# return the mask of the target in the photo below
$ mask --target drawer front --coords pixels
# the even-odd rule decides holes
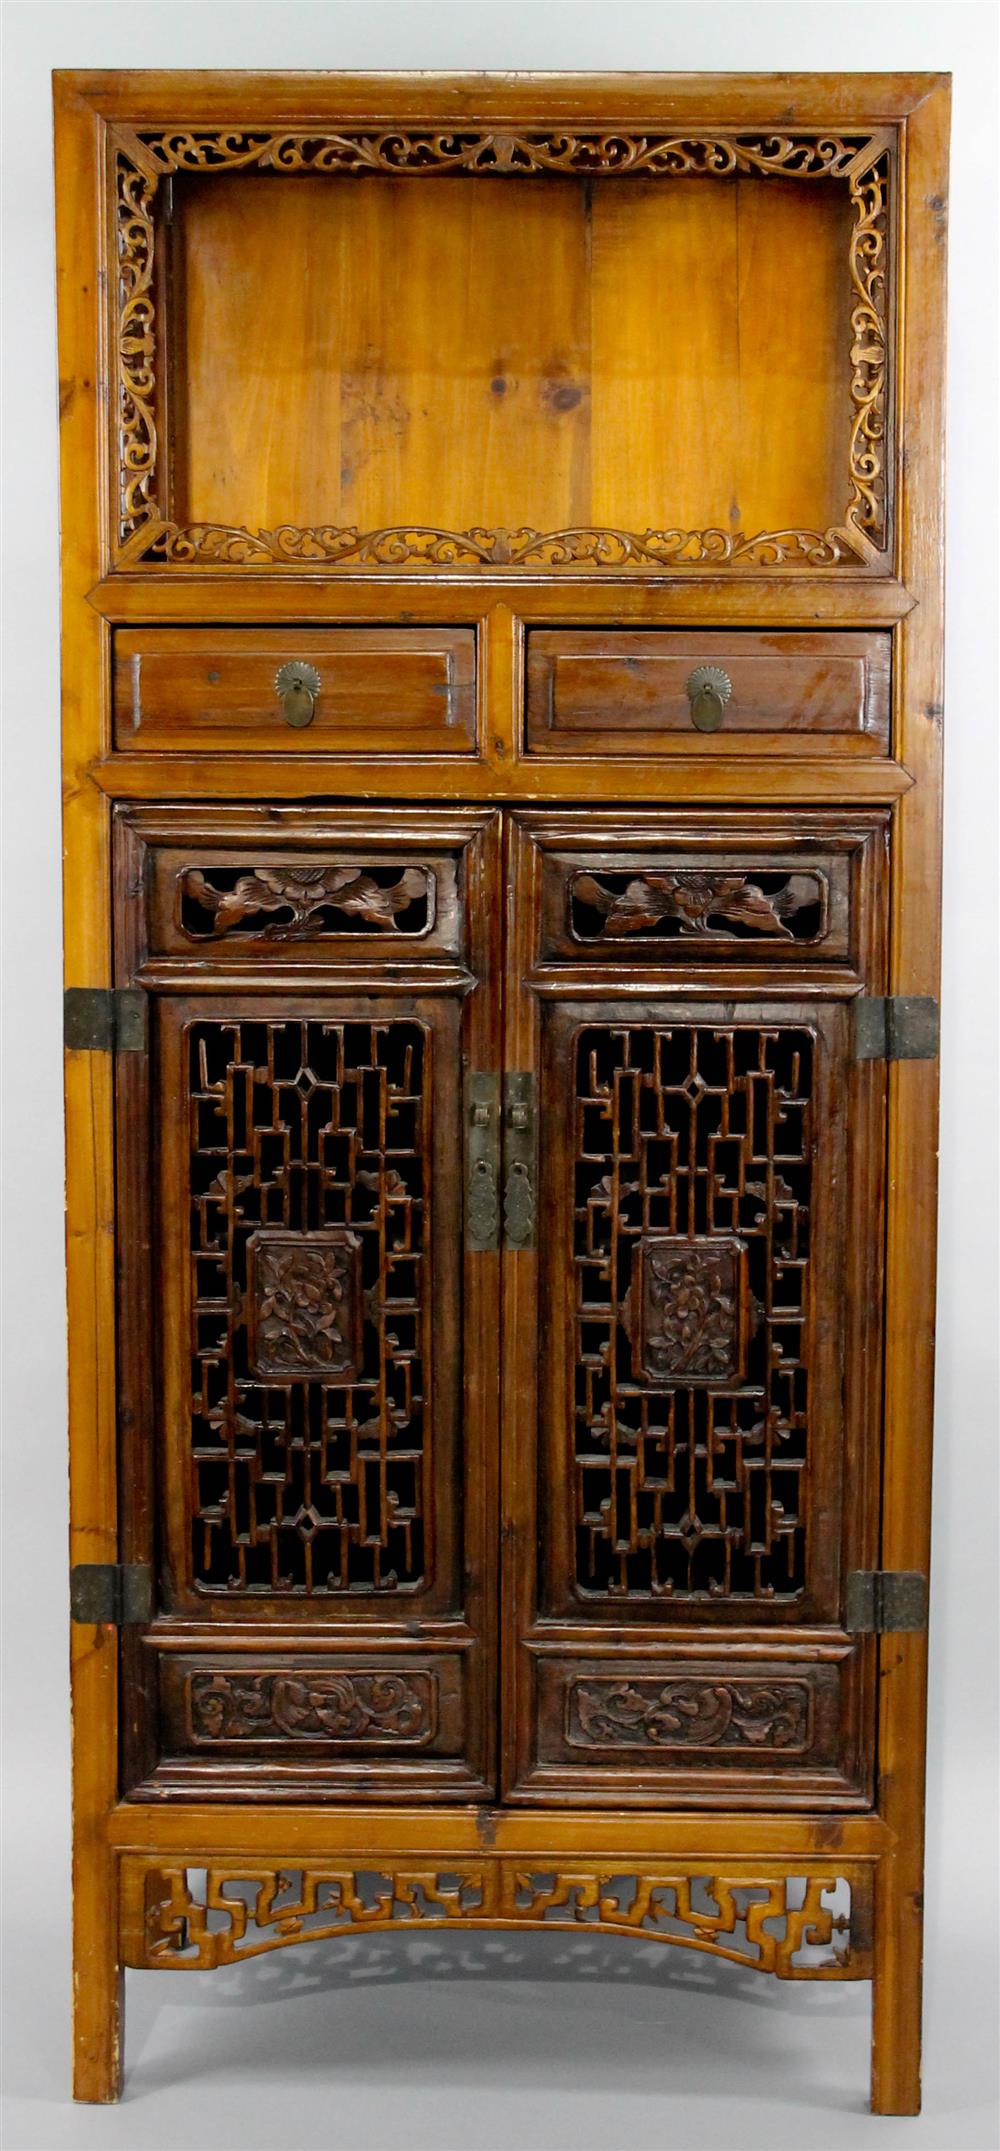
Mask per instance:
[[[889,746],[889,636],[856,632],[826,634],[660,631],[647,633],[538,629],[528,633],[526,675],[526,749],[529,754],[619,756],[685,752],[804,755],[843,751],[884,754]]]
[[[115,637],[114,736],[117,749],[156,751],[316,752],[346,755],[472,754],[475,749],[475,634],[471,628],[290,629],[180,629],[122,631]]]

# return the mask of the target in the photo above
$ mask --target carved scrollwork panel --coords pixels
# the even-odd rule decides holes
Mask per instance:
[[[362,1744],[423,1745],[433,1737],[436,1724],[436,1681],[432,1674],[345,1670],[334,1672],[194,1672],[187,1679],[187,1708],[191,1739],[198,1745],[244,1741],[279,1740]]]
[[[566,1738],[569,1746],[592,1748],[729,1749],[748,1748],[758,1752],[776,1750],[784,1754],[804,1752],[811,1743],[812,1695],[809,1683],[768,1679],[710,1680],[692,1678],[663,1681],[646,1677],[608,1677],[582,1676],[571,1681],[566,1692]]]

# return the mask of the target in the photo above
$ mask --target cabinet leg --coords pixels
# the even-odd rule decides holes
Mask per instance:
[[[905,2116],[919,2114],[921,2102],[921,2041],[923,1923],[921,1890],[907,1888],[902,1872],[893,1859],[880,1861],[876,1876],[873,1967],[871,2110],[877,2114]]]
[[[77,2101],[112,2103],[120,2097],[124,2024],[124,1978],[119,1955],[117,1862],[105,1852],[79,1852],[75,1864],[73,2002],[73,2095]]]

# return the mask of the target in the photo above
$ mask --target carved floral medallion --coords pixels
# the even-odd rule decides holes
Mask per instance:
[[[353,1378],[360,1358],[359,1237],[344,1228],[314,1235],[263,1230],[253,1235],[249,1244],[251,1275],[251,1350],[257,1371],[262,1374],[314,1376],[325,1374]]]
[[[732,1382],[741,1379],[744,1364],[746,1319],[745,1248],[735,1239],[694,1240],[650,1235],[637,1248],[640,1312],[639,1355],[643,1377],[654,1384]]]

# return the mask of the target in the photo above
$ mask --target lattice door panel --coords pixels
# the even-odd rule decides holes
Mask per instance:
[[[842,1574],[867,1525],[862,1456],[871,1443],[861,1401],[849,1226],[854,1203],[878,1198],[850,1125],[849,1023],[844,1003],[556,1003],[542,1015],[540,1209],[548,1224],[540,1251],[539,1380],[536,1496],[541,1550],[532,1584],[540,1617],[528,1626],[519,1677],[533,1727],[530,1785],[571,1785],[574,1771],[638,1798],[650,1775],[672,1770],[693,1786],[744,1779],[753,1794],[782,1785],[857,1802],[866,1767],[854,1748],[862,1657],[840,1628]]]
[[[804,827],[797,873],[836,891],[836,956],[808,937],[771,949],[786,921],[760,913],[775,863],[795,864],[784,820],[731,816],[725,829],[670,815],[524,816],[511,832],[511,865],[520,913],[520,971],[509,973],[508,1048],[537,1086],[538,1252],[521,1257],[506,1334],[505,1485],[513,1525],[506,1577],[517,1640],[506,1642],[518,1711],[507,1755],[508,1792],[521,1799],[674,1799],[863,1805],[871,1782],[871,1742],[862,1736],[871,1689],[870,1653],[842,1625],[845,1573],[871,1562],[876,1529],[881,1276],[878,1256],[885,1071],[854,1059],[850,999],[882,978],[882,905],[875,874],[883,832],[878,817],[839,821],[826,811]],[[642,951],[632,930],[651,890],[686,893],[696,874],[730,899],[739,881],[750,938],[742,945],[699,915],[678,958],[658,914]],[[571,932],[581,884],[598,883],[594,862],[629,887],[628,935],[580,939]]]
[[[209,1761],[233,1786],[297,1792],[304,1783],[352,1792],[482,1785],[489,1738],[484,1626],[492,1617],[480,1582],[491,1560],[486,1514],[474,1495],[485,1469],[483,1420],[461,1414],[468,1316],[463,1285],[461,1143],[463,996],[454,990],[378,996],[342,990],[156,996],[152,1037],[154,1116],[159,1152],[154,1313],[159,1401],[159,1761],[153,1774],[179,1787],[197,1786]]]
[[[127,812],[119,821],[120,874],[132,897],[120,927],[119,974],[149,999],[149,1052],[118,1057],[122,1226],[120,1373],[124,1556],[153,1566],[154,1623],[125,1633],[125,1777],[134,1792],[245,1797],[484,1798],[494,1793],[498,1256],[466,1247],[462,1158],[465,1067],[497,1067],[496,817],[432,809],[389,819],[372,813],[238,809]],[[230,906],[280,898],[278,921],[233,918],[209,958],[183,947],[185,891],[217,887]],[[319,888],[322,904],[291,939],[282,910]],[[360,905],[363,929],[349,954],[348,930]],[[415,895],[425,908],[412,935],[406,921]]]
[[[811,1029],[691,1022],[666,1026],[585,1026],[574,1041],[575,1127],[573,1246],[575,1592],[588,1597],[789,1600],[803,1593],[806,1570],[805,1476],[812,1445],[813,1160],[816,1112],[815,1038]]]
[[[233,1603],[277,1599],[337,1604],[340,1618],[352,1603],[430,1591],[440,1600],[454,1592],[450,1519],[435,1516],[435,1441],[453,1442],[455,1368],[443,1348],[431,1391],[431,1333],[436,1298],[431,1245],[435,1047],[456,1066],[456,1016],[451,1006],[403,1014],[397,1008],[310,1002],[308,1015],[281,1006],[168,1004],[163,1010],[164,1124],[174,1086],[179,1104],[165,1150],[165,1235],[170,1276],[186,1319],[188,1351],[168,1365],[167,1463],[184,1540],[174,1547],[174,1574],[182,1591]],[[439,1235],[440,1290],[454,1290],[460,1192],[454,1171],[435,1190],[453,1228]],[[453,1089],[450,1126],[437,1130],[438,1147],[457,1141],[458,1089]],[[170,1192],[184,1190],[184,1205],[170,1210]]]

